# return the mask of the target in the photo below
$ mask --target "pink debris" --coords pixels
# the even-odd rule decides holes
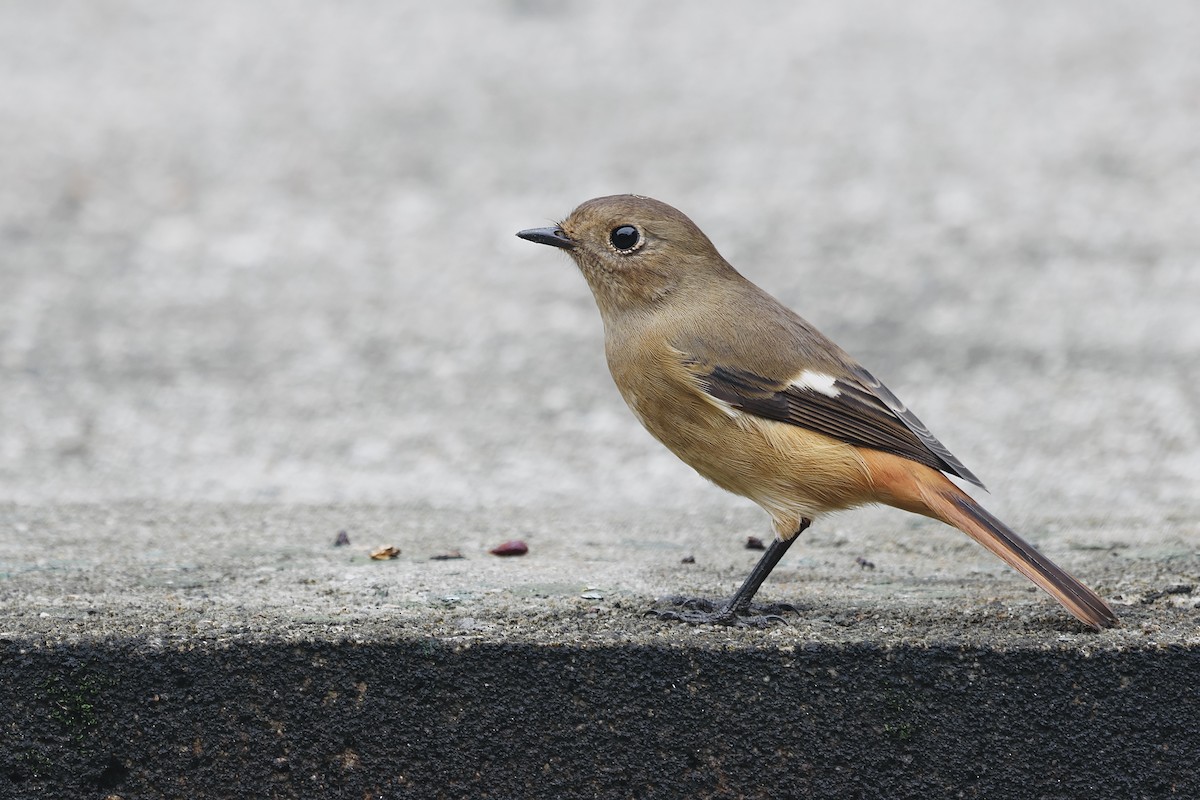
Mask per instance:
[[[499,545],[489,551],[493,555],[505,557],[510,556],[524,556],[528,551],[528,547],[525,542],[518,540],[510,540]]]

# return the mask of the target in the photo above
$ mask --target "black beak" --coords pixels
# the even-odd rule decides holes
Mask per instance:
[[[574,242],[558,227],[541,228],[531,229],[520,231],[516,235],[521,238],[533,242],[566,249],[574,249]]]

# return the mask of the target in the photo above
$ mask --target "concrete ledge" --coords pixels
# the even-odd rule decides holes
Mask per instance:
[[[641,797],[1195,797],[1200,791],[1200,718],[1197,701],[1200,650],[1182,647],[1085,654],[1076,648],[878,647],[871,644],[769,648],[630,646],[457,645],[421,639],[369,644],[342,642],[212,644],[162,648],[133,640],[39,647],[7,640],[0,648],[0,705],[4,710],[0,792],[4,797]]]
[[[743,549],[744,531],[761,531],[759,514],[639,510],[592,519],[548,510],[443,511],[409,507],[130,504],[0,507],[0,525],[12,533],[0,554],[0,797],[709,797],[1200,797],[1200,638],[1194,617],[1200,558],[1187,540],[1158,530],[1152,543],[1118,519],[1105,528],[1022,522],[1044,549],[1112,599],[1124,625],[1093,635],[956,532],[902,516],[865,512],[830,520],[791,552],[765,587],[765,598],[799,605],[791,624],[764,630],[692,628],[644,616],[658,594],[729,592],[759,554]],[[528,556],[504,560],[487,554],[488,545],[519,536],[530,540]],[[380,563],[366,557],[372,546],[399,545],[401,557]],[[351,546],[332,547],[338,529],[348,529]],[[429,556],[456,549],[461,560],[433,561]]]

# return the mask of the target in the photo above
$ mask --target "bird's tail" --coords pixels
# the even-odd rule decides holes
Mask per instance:
[[[1098,594],[1047,558],[958,488],[948,483],[944,488],[921,487],[921,494],[936,517],[961,530],[1053,597],[1079,620],[1097,630],[1117,626],[1118,619],[1108,605]]]
[[[879,451],[859,449],[868,470],[871,493],[869,499],[935,518],[961,530],[1053,597],[1082,622],[1097,630],[1116,626],[1119,620],[1103,599],[1092,590],[1044,556],[937,471],[907,459]]]

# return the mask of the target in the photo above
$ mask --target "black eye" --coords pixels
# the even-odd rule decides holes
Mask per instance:
[[[630,251],[637,247],[641,240],[641,235],[637,228],[629,225],[622,225],[612,230],[610,234],[610,243],[619,251]]]

